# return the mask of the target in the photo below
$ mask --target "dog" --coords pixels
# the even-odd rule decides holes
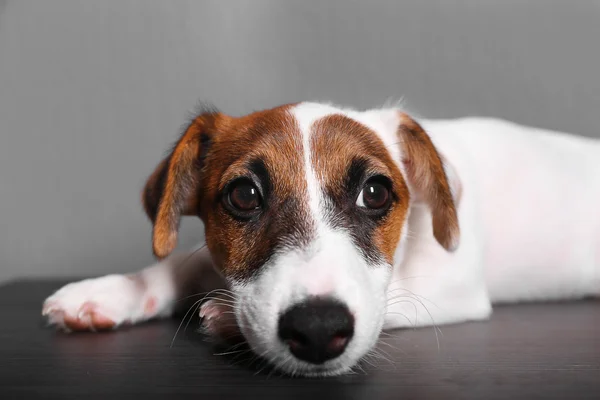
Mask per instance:
[[[254,351],[282,372],[306,376],[340,375],[350,371],[374,346],[383,330],[483,321],[491,317],[492,304],[531,301],[568,300],[600,295],[600,140],[519,125],[505,120],[472,117],[448,120],[418,120],[396,106],[359,111],[330,104],[302,102],[233,117],[214,109],[203,110],[194,118],[168,155],[149,177],[142,192],[144,210],[153,224],[152,249],[159,262],[134,274],[108,276],[67,284],[45,300],[42,313],[50,324],[66,331],[102,330],[173,315],[181,298],[211,291],[198,310],[204,327],[210,335],[225,338],[240,335]],[[199,216],[204,225],[206,245],[189,253],[174,253],[181,216]]]

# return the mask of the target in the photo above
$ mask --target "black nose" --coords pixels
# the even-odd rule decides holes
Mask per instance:
[[[292,306],[280,316],[278,332],[280,339],[288,345],[291,352],[299,359],[315,364],[321,364],[342,354],[354,333],[354,320],[347,307],[333,300],[316,298]]]

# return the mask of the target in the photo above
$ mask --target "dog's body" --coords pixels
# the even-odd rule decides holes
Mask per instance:
[[[264,356],[282,370],[310,375],[339,374],[351,368],[374,344],[382,328],[389,329],[487,319],[491,315],[491,303],[576,298],[600,295],[600,141],[516,125],[500,120],[476,118],[416,122],[397,110],[387,109],[359,112],[321,104],[299,103],[237,119],[202,115],[191,125],[171,155],[150,178],[143,196],[147,211],[154,224],[154,252],[162,259],[174,248],[179,214],[197,214],[205,221],[208,247],[188,254],[173,255],[136,274],[108,276],[67,285],[48,299],[43,308],[51,323],[72,330],[109,328],[172,314],[180,297],[222,287],[199,309],[209,333],[226,338],[240,332],[256,353]],[[262,198],[261,206],[224,211],[212,201],[227,192],[226,181],[244,175],[255,181]],[[228,132],[244,148],[228,147],[233,157],[224,161],[219,138],[212,131]],[[312,306],[309,318],[294,306],[325,298],[338,303]],[[190,176],[182,165],[195,156],[206,162]],[[243,205],[257,193],[243,185],[244,192],[234,193],[234,200]],[[300,331],[307,318],[320,321],[320,333]],[[310,342],[326,335],[324,346]],[[251,171],[231,172],[242,165]],[[330,328],[328,320],[339,321]]]
[[[491,303],[578,298],[600,294],[600,141],[544,130],[525,127],[495,119],[469,118],[449,121],[424,121],[423,125],[442,155],[453,168],[462,186],[459,214],[461,230],[461,245],[455,253],[440,252],[434,243],[420,238],[432,236],[427,209],[411,214],[408,226],[419,233],[415,242],[408,245],[409,252],[402,267],[397,270],[400,285],[432,301],[438,307],[428,307],[436,323],[458,322],[471,318],[488,316]],[[423,310],[418,310],[419,323],[426,323],[430,316]],[[411,305],[403,304],[400,311],[410,315]],[[407,278],[420,275],[420,280]]]

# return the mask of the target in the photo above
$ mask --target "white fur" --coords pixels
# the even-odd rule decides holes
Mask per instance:
[[[367,268],[360,254],[351,241],[343,232],[329,232],[315,241],[309,249],[293,250],[275,257],[273,261],[265,266],[258,279],[253,283],[231,287],[239,299],[235,310],[242,332],[256,353],[262,355],[280,368],[289,372],[307,375],[340,373],[349,369],[364,355],[365,351],[373,347],[379,335],[385,311],[386,297],[386,285],[389,279],[389,269],[385,266]],[[344,353],[339,357],[317,366],[295,359],[277,336],[277,324],[279,315],[292,305],[307,299],[312,283],[320,280],[329,282],[332,288],[327,294],[343,301],[354,314],[356,322],[354,336]]]
[[[291,111],[303,134],[305,168],[310,211],[317,233],[309,247],[277,253],[252,283],[233,283],[231,288],[236,297],[234,311],[242,332],[255,351],[283,370],[306,375],[328,375],[348,371],[374,344],[381,329],[447,324],[489,318],[493,303],[529,300],[568,299],[600,294],[600,141],[544,130],[525,127],[496,119],[472,118],[454,120],[420,121],[443,157],[453,188],[461,187],[458,214],[461,231],[460,246],[455,252],[446,252],[433,238],[430,210],[417,200],[412,204],[395,256],[393,270],[387,266],[368,266],[346,232],[329,227],[323,214],[326,205],[315,174],[309,148],[312,124],[321,117],[336,113],[346,115],[371,128],[385,145],[403,173],[402,153],[396,136],[399,120],[396,108],[379,109],[359,112],[323,104],[303,103]],[[295,359],[277,337],[277,318],[286,308],[314,294],[331,295],[346,303],[356,318],[355,335],[342,355],[318,367]],[[55,312],[75,312],[85,302],[94,300],[116,321],[141,320],[139,301],[151,292],[161,300],[157,315],[170,314],[176,290],[173,262],[167,260],[152,268],[153,273],[142,272],[150,292],[140,295],[123,279],[108,277],[67,285],[48,299]]]

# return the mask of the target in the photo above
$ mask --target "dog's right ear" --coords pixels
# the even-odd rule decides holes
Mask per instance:
[[[206,112],[195,118],[175,145],[171,153],[160,163],[149,177],[143,190],[142,197],[144,208],[153,225],[153,251],[156,257],[161,259],[169,255],[176,247],[180,220],[182,215],[199,215],[199,196],[201,192],[201,173],[203,166],[203,161],[210,145],[212,136],[215,130],[215,124],[220,115],[216,112]]]

